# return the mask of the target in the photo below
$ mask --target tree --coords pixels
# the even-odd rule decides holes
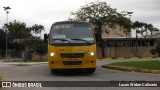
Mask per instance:
[[[138,37],[149,38],[151,37],[152,39],[153,33],[153,32],[158,31],[160,31],[151,24],[148,24],[143,22],[135,21],[132,25],[132,29],[136,31],[136,48],[131,50],[133,51],[131,52],[136,52],[132,54],[136,55],[134,56],[140,57],[144,54],[139,52],[144,52],[142,51],[146,49],[138,50],[138,44],[137,40],[138,42]],[[153,49],[151,52],[154,53]]]
[[[34,42],[33,50],[37,56],[38,55],[39,55],[41,60],[42,60],[44,55],[46,55],[47,51],[47,43],[44,43],[43,40],[38,40],[35,44]]]
[[[150,52],[152,55],[156,56],[157,53],[159,58],[160,56],[160,39],[157,39],[157,44],[156,48],[151,49]]]
[[[157,51],[156,49],[151,49],[150,52],[153,56],[154,54],[154,57],[156,57]]]
[[[16,57],[20,56],[20,53],[24,50],[26,50],[28,55],[27,56],[28,60],[29,58],[30,60],[32,55],[31,54],[33,50],[33,46],[35,47],[37,47],[33,45],[37,42],[35,41],[41,40],[35,36],[32,35],[31,32],[33,29],[37,34],[40,33],[43,29],[44,31],[44,26],[40,25],[38,25],[36,24],[31,27],[27,27],[25,23],[23,22],[18,21],[14,20],[13,22],[9,22],[8,26],[6,23],[5,26],[2,28],[6,28],[9,30],[7,30],[8,32],[7,33],[8,50],[12,52],[11,55],[12,56],[14,57],[15,55]],[[1,52],[4,48],[5,50],[5,44],[6,32],[4,32],[4,31],[0,29],[0,43],[2,43],[1,48],[0,46],[0,50]]]
[[[153,35],[156,35],[159,30],[158,28],[154,27],[150,29],[150,34],[151,32],[150,36],[152,39]]]
[[[26,43],[26,39],[27,37],[31,37],[31,35],[32,37],[30,28],[29,26],[28,28],[24,22],[20,22],[15,20],[13,22],[9,22],[9,24],[4,26],[8,28],[7,36],[8,40],[7,38],[8,42],[8,49],[9,49],[14,52],[13,53],[12,55],[14,56],[15,54],[17,58],[19,55],[18,53],[22,52],[19,50],[24,50],[27,45]]]
[[[160,56],[160,41],[159,39],[156,47],[156,51],[158,55],[159,58]]]
[[[24,22],[20,22],[15,20],[13,22],[9,22],[9,25],[7,26],[8,30],[8,34],[10,34],[8,36],[13,39],[23,39],[27,37],[30,37],[31,35],[31,31],[29,27],[28,28]]]
[[[159,29],[155,27],[151,24],[146,23],[137,21],[135,21],[134,23],[133,21],[132,28],[132,29],[136,31],[137,33],[136,34],[137,38],[139,36],[144,38],[151,37],[152,37],[154,32],[159,31]],[[138,35],[139,34],[141,35]]]
[[[101,47],[102,53],[102,57],[105,57],[104,50],[104,42],[103,42],[101,34],[102,34],[102,27],[106,25],[108,25],[112,28],[115,28],[116,25],[120,25],[122,28],[126,28],[128,31],[131,27],[131,22],[129,18],[123,17],[129,14],[118,13],[116,10],[116,9],[111,8],[106,2],[102,2],[96,1],[97,2],[92,2],[85,4],[87,5],[81,6],[81,7],[78,11],[74,12],[71,12],[71,18],[70,16],[69,20],[80,21],[86,21],[90,23],[94,30],[96,39],[97,41],[97,43],[99,43]]]
[[[6,38],[6,33],[2,30],[4,29],[0,29],[0,45],[1,43],[0,48],[0,54],[2,57],[3,59],[5,54],[5,50],[6,40],[5,42]]]
[[[31,28],[34,34],[35,32],[36,35],[40,34],[41,36],[41,31],[44,30],[44,26],[40,25],[34,24]]]

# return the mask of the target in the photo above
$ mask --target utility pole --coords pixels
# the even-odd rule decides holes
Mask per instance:
[[[6,12],[7,15],[6,24],[5,30],[6,34],[6,60],[8,55],[7,51],[9,50],[7,50],[8,48],[7,42],[8,44],[7,40],[7,36],[8,28],[7,29],[8,23],[8,17],[9,11],[7,10],[11,9],[8,5],[7,7],[3,7],[5,12]]]

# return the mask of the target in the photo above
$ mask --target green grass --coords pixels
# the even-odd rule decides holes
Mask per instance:
[[[47,60],[27,60],[27,62],[47,62]],[[3,61],[6,62],[25,62],[21,60],[12,60],[10,61]]]
[[[156,70],[160,70],[160,60],[149,60],[147,61],[130,61],[122,62],[118,62],[110,64],[108,65],[118,66],[127,67],[139,69],[143,69]]]

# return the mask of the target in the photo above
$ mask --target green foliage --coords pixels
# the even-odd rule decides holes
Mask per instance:
[[[13,22],[9,22],[9,24],[4,26],[4,29],[8,28],[7,32],[8,48],[9,51],[12,51],[11,56],[14,57],[19,57],[21,52],[24,50],[27,50],[27,53],[28,59],[31,59],[33,50],[32,51],[34,43],[37,43],[34,41],[37,41],[41,39],[39,38],[38,38],[32,35],[32,31],[37,34],[41,32],[43,29],[44,31],[44,26],[40,25],[38,25],[36,24],[31,27],[27,27],[25,23],[23,22],[18,21],[14,20]],[[0,28],[0,43],[2,44],[0,48],[0,52],[5,52],[5,45],[6,33],[2,30]],[[34,47],[36,47],[35,45]]]
[[[136,32],[136,34],[137,38],[139,33],[140,35],[138,36],[147,37],[151,37],[152,38],[154,32],[160,31],[159,30],[159,29],[155,27],[151,24],[148,24],[143,22],[135,21],[132,25],[133,30],[137,31]]]
[[[41,42],[37,43],[36,43],[34,48],[33,49],[36,54],[41,56],[46,54],[47,52],[47,43]]]
[[[151,49],[150,52],[152,55],[156,56],[157,52],[157,50],[155,49]]]
[[[158,57],[160,57],[160,40],[157,40],[157,45],[155,49],[151,49],[150,51],[152,55],[154,55],[158,54]]]
[[[135,21],[132,25],[132,29],[136,31],[136,42],[137,43],[138,43],[137,40],[138,42],[138,37],[148,38],[152,38],[153,34],[153,32],[158,31],[158,29],[157,28],[153,28],[155,27],[151,24],[148,24],[143,22]],[[132,52],[136,51],[135,52],[137,53],[132,53],[136,56],[141,57],[143,54],[145,49],[139,50],[138,49],[138,45],[136,44],[136,47],[135,49],[131,47],[132,48]],[[150,49],[151,54],[155,54],[154,55],[156,54],[158,49],[156,50],[152,49],[151,51]],[[141,55],[140,52],[143,52]],[[145,48],[147,47],[142,47]]]
[[[131,22],[129,18],[123,17],[129,14],[125,13],[118,13],[115,8],[110,8],[112,7],[105,2],[101,2],[97,1],[96,2],[92,2],[85,4],[87,5],[81,6],[81,7],[78,11],[74,12],[71,12],[71,18],[70,16],[69,20],[80,21],[86,21],[88,22],[95,27],[95,33],[101,33],[102,31],[102,26],[108,24],[111,28],[115,28],[116,23],[117,24],[128,30],[131,28]],[[96,29],[97,28],[99,29]]]
[[[102,39],[101,32],[102,34],[102,27],[108,25],[112,28],[115,28],[117,24],[118,25],[122,27],[120,28],[125,28],[126,30],[125,29],[126,34],[129,30],[130,31],[131,26],[131,22],[130,19],[125,17],[127,15],[131,15],[128,13],[119,13],[113,8],[105,2],[101,2],[97,1],[96,2],[92,2],[85,4],[87,5],[81,6],[81,7],[78,11],[74,12],[71,12],[71,18],[70,16],[69,20],[74,21],[86,21],[90,23],[94,31],[95,37],[97,42],[101,47],[102,53],[102,57],[105,57],[104,50],[104,43]]]
[[[156,50],[159,55],[160,53],[160,41],[158,41],[158,43],[156,47]]]
[[[160,61],[158,60],[150,60],[146,61],[132,61],[122,62],[118,62],[110,64],[108,65],[119,66],[128,67],[140,69],[145,69],[156,70],[160,70]]]
[[[13,39],[23,39],[27,37],[30,37],[31,35],[31,31],[29,27],[28,26],[27,28],[25,23],[14,20],[12,23],[11,21],[7,27],[8,29],[8,36]]]
[[[39,40],[35,43],[34,44],[33,46],[32,44],[32,49],[35,54],[40,56],[40,60],[43,60],[43,56],[46,55],[47,52],[47,48],[48,44],[43,42],[43,40]]]
[[[5,44],[6,33],[2,30],[4,29],[0,29],[0,40],[1,46],[0,47],[0,51],[2,51],[6,48],[5,47],[6,42]]]
[[[31,28],[34,33],[38,35],[39,34],[41,34],[41,31],[44,30],[44,26],[40,25],[34,24]]]

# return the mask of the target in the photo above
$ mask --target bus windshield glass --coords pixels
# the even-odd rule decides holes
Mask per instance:
[[[75,23],[77,24],[61,24],[53,25],[50,32],[50,44],[56,45],[59,44],[57,45],[76,44],[92,44],[94,43],[94,39],[92,30],[89,24],[79,24]]]

